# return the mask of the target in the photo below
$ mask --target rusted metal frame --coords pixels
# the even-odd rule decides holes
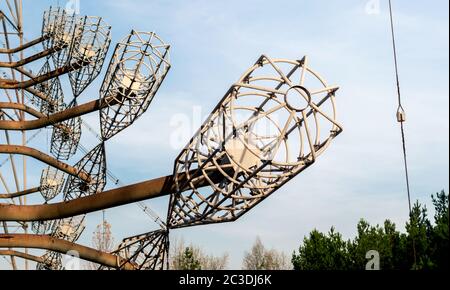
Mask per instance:
[[[23,89],[23,90],[28,92],[42,100],[56,106],[58,105],[57,101],[50,98],[50,97],[43,93],[39,91],[32,87],[30,87]]]
[[[119,265],[119,269],[123,269],[123,266],[128,262],[129,262],[135,258],[140,254],[139,251],[136,251],[132,256],[128,258],[120,264]],[[159,241],[164,237],[160,236],[157,236],[146,242],[144,244],[142,247],[142,248],[146,248],[148,246],[153,242],[156,240]],[[138,267],[139,270],[141,270],[141,267]],[[136,243],[140,242],[138,241],[134,242]]]
[[[3,90],[9,101],[9,102],[13,102],[10,95],[9,94],[8,90]],[[14,110],[14,112],[18,120],[20,120],[19,112],[16,110]]]
[[[310,167],[310,166],[315,163],[306,163],[305,166],[300,169],[295,175],[291,176],[281,183],[280,182],[280,187],[277,188],[271,191],[272,192],[268,195],[264,196],[253,204],[253,208],[255,208],[258,204],[264,200],[269,196],[274,193],[281,187],[291,180],[306,169]],[[178,225],[174,228],[178,229],[196,226],[201,225],[216,224],[217,222],[209,220],[205,220],[207,221],[202,221],[201,223],[197,223]],[[221,223],[228,223],[233,222],[240,218],[240,217],[246,213],[245,211],[237,214],[235,216],[232,220],[229,220],[221,221]],[[169,228],[171,228],[170,225]]]
[[[19,32],[22,32],[22,0],[14,0],[15,7],[17,19],[18,27]]]
[[[17,192],[14,193],[0,194],[0,199],[9,199],[16,198],[18,197],[27,195],[38,192],[40,191],[40,187],[35,187],[33,188],[32,188]]]
[[[207,216],[213,212],[231,196],[233,195],[240,189],[250,180],[254,177],[262,170],[268,165],[272,162],[269,160],[264,160],[261,165],[242,181],[230,192],[228,196],[223,197],[220,201],[215,204],[215,207],[211,207],[208,211],[208,209],[201,215],[201,219],[206,219]]]
[[[22,21],[22,0],[14,0],[16,15],[17,13],[17,30],[19,33],[19,46],[23,47],[24,43],[24,39]],[[23,190],[27,190],[27,169],[26,156],[24,155],[22,156],[23,164]],[[25,146],[26,142],[26,132],[22,131],[22,145]],[[23,227],[25,234],[29,233],[28,232],[28,225],[24,222]],[[25,99],[24,91],[21,91],[21,101],[24,105]],[[24,52],[25,51],[21,50],[19,55],[21,60],[24,59]],[[23,204],[26,204],[27,200],[27,196],[23,196]],[[28,270],[28,260],[25,260],[25,269]],[[24,80],[24,76],[21,74],[20,78],[23,83]],[[26,115],[22,114],[23,121],[25,121]],[[25,253],[28,254],[28,249],[25,249]],[[21,197],[18,198],[21,199]]]
[[[59,47],[48,49],[33,55],[26,58],[20,59],[19,61],[11,62],[0,62],[0,67],[7,68],[13,68],[20,67],[40,59],[48,56],[64,48],[64,46],[60,46],[62,47]]]
[[[273,190],[271,194],[272,194],[287,183],[312,165],[315,162],[307,162],[300,170],[293,175],[292,175],[281,183],[279,187]],[[265,196],[255,202],[254,207],[255,207],[261,202],[269,196]],[[234,220],[238,219],[238,218],[244,214],[243,212],[241,213],[239,213]],[[207,224],[212,223],[214,222],[206,222],[202,224]],[[328,94],[324,99],[328,98],[329,96]],[[342,131],[340,131],[335,134],[338,134]],[[320,150],[320,148],[317,148],[317,150]]]
[[[45,116],[45,115],[31,107],[23,104],[22,103],[4,102],[0,102],[0,111],[2,111],[2,109],[10,109],[14,110],[23,111],[31,115],[37,117],[35,116],[41,115]]]
[[[22,104],[12,103],[0,103],[0,111],[1,113],[1,108],[16,108],[20,110],[24,111],[37,118],[41,118],[43,120],[48,120],[48,116],[28,106]],[[65,125],[61,123],[56,123],[58,124],[47,124],[46,126],[48,126],[48,125],[52,125],[63,130],[69,134],[71,133],[71,128],[70,128]],[[11,119],[10,124],[13,124],[17,122],[10,118]],[[28,143],[26,141],[22,143],[24,144]],[[69,119],[73,117],[72,115],[71,117],[67,119]],[[39,129],[41,129],[45,126],[44,126]],[[24,131],[22,130],[22,132],[26,132]],[[25,121],[28,122],[30,121]]]
[[[167,258],[169,247],[168,234],[168,230],[162,235],[158,236],[156,244],[163,243],[164,243],[164,248],[159,247],[157,250],[156,256],[160,257],[162,261],[162,267],[164,267],[164,261],[166,261],[166,268],[169,269],[168,264],[168,256]],[[140,267],[139,265],[139,270],[142,270],[143,265],[146,263],[151,256],[151,254],[154,254],[154,249],[152,249],[146,254],[145,255],[145,261]],[[154,267],[157,265],[153,265],[155,266],[150,270],[158,270]],[[139,254],[139,250],[138,252],[133,256],[137,256]],[[143,248],[147,247],[145,245]]]
[[[193,170],[186,176],[188,177],[182,184],[182,186],[180,186],[180,190],[176,191],[172,197],[169,203],[167,221],[170,221],[171,215],[172,210],[173,212],[173,205],[172,198],[176,198],[177,196],[181,194],[182,190],[181,189],[185,188],[191,182],[201,174],[203,169],[212,159],[219,151],[221,151],[224,146],[223,142],[222,141],[221,147],[214,150],[212,154],[205,161],[200,167]],[[183,152],[187,149],[183,149],[179,156],[182,156]],[[174,173],[175,171],[176,166],[174,164]],[[190,142],[193,142],[191,141],[195,138],[191,138]],[[166,225],[170,228],[170,224]],[[193,173],[191,177],[191,172]],[[179,158],[178,156],[177,159]]]
[[[0,108],[16,109],[24,111],[31,114],[35,116],[40,116],[39,119],[26,121],[0,121],[0,129],[9,130],[33,130],[56,124],[64,121],[70,119],[94,112],[108,106],[108,102],[101,100],[95,100],[90,102],[67,109],[63,111],[58,112],[48,116],[44,115],[29,107],[19,104],[9,103],[0,103]]]
[[[0,250],[0,256],[5,256],[16,257],[31,261],[33,261],[37,263],[45,263],[45,260],[41,257],[36,256],[32,255],[22,252],[11,250]]]
[[[4,33],[5,43],[6,45],[6,49],[9,49],[10,47],[9,41],[8,32],[5,21],[5,19],[11,23],[11,22],[6,15],[3,14],[2,20],[2,24]],[[12,80],[10,81],[16,82],[16,76],[13,68],[11,68]],[[16,96],[16,99],[20,104],[20,100],[19,95],[17,89],[15,92]],[[12,56],[12,54],[8,54],[8,58],[9,62],[12,62],[13,61]],[[13,25],[19,34],[20,34],[20,32],[17,27]],[[1,83],[2,79],[1,81],[0,79],[0,85]],[[0,86],[1,88],[1,84]]]
[[[170,46],[168,46],[161,57],[154,71],[158,72],[163,64],[166,64],[168,66],[166,72],[159,81],[154,81],[152,85],[149,89],[148,95],[153,91],[155,86],[157,86],[156,91],[163,82],[169,71],[171,66],[167,61],[166,58],[168,55]],[[113,75],[120,70],[118,64],[123,63],[125,56],[128,51],[128,45],[130,42],[135,31],[132,32],[124,43],[126,43],[125,47],[119,60],[118,61],[115,59],[115,55],[111,58],[107,74],[104,81],[107,79],[109,70],[112,64],[116,62],[115,72],[111,74]],[[135,114],[129,124],[130,125],[148,108],[149,104],[144,100],[138,107]],[[111,119],[114,120],[121,114],[120,109],[117,109]],[[145,54],[143,52],[139,61],[139,66],[142,65]],[[105,91],[106,92],[110,90],[111,84],[111,80]],[[114,54],[118,51],[119,46],[124,44],[117,44]],[[146,53],[151,46],[147,44],[145,50]],[[107,138],[108,139],[120,132],[117,132]],[[155,91],[152,97],[151,95],[152,100],[156,92]],[[121,107],[125,106],[122,103],[120,106]],[[110,127],[107,131],[111,131]],[[103,132],[103,125],[101,129]],[[110,103],[109,105],[115,105]]]
[[[6,182],[4,179],[2,174],[0,172],[0,177],[2,182],[4,186],[6,191],[9,193],[10,192]],[[15,256],[10,256],[12,268],[15,269],[17,269],[17,265],[15,260]],[[3,230],[4,228],[4,233],[7,234],[9,233],[8,226],[7,222],[3,221],[2,224]],[[14,204],[14,201],[13,202]]]
[[[69,64],[43,75],[34,78],[26,81],[21,81],[21,82],[11,79],[6,80],[2,79],[0,81],[0,89],[26,89],[37,84],[44,82],[48,80],[78,69],[86,65],[86,61],[82,61],[73,64]]]
[[[13,68],[17,71],[26,76],[30,78],[35,78],[36,76],[32,74],[32,73],[21,67],[15,67],[17,68]]]
[[[126,240],[132,239],[136,237],[143,236],[151,234],[151,238],[147,241],[135,252],[129,257],[124,257],[125,260],[123,264],[119,265],[120,270],[126,262],[130,262],[136,259],[137,256],[144,253],[145,258],[144,262],[140,265],[136,265],[137,270],[142,270],[142,268],[147,261],[149,257],[149,255],[153,253],[154,247],[147,253],[143,252],[148,246],[152,244],[157,245],[162,242],[164,242],[165,246],[164,248],[159,248],[158,251],[157,256],[160,257],[162,261],[166,260],[168,263],[168,259],[166,259],[166,251],[168,248],[168,230],[161,230],[159,231],[153,232],[141,235],[139,235],[125,239],[122,243]],[[120,246],[123,244],[120,244],[118,249],[111,253],[120,255],[120,252],[133,245],[136,245],[142,241],[138,239],[133,242],[122,247]],[[146,268],[146,270],[155,270],[155,268],[149,269],[151,268]],[[168,270],[168,265],[166,265],[166,266]]]
[[[0,54],[11,54],[15,53],[20,52],[26,49],[42,42],[50,38],[48,37],[50,36],[42,36],[38,38],[28,42],[27,43],[22,45],[15,48],[6,49],[2,48],[0,50]]]
[[[16,191],[20,191],[20,187],[16,168],[13,154],[11,153],[9,153],[10,157],[10,161],[13,173],[14,181],[15,181]],[[4,130],[5,136],[7,143],[7,145],[2,145],[5,146],[11,146],[10,138],[9,133],[7,130]],[[22,204],[22,201],[19,197],[19,203]],[[1,144],[0,146],[2,146]]]
[[[9,232],[7,222],[3,221],[2,224],[4,231],[5,234],[9,234]],[[10,256],[11,262],[11,266],[12,264],[13,269],[17,269],[17,263],[16,265],[15,257],[14,256]],[[9,247],[8,249],[11,250],[13,249]]]
[[[40,134],[40,131],[41,133],[43,129],[39,129],[38,131],[34,132],[34,134],[29,137],[26,141],[25,144],[27,144],[33,140],[33,139],[37,137],[36,136]],[[3,160],[0,164],[0,168],[4,166],[8,161],[9,163],[10,157],[8,157],[4,159]],[[0,179],[1,177],[1,170],[0,172]]]
[[[29,92],[27,93],[30,93],[44,101],[45,101],[54,105],[56,105],[56,102],[43,93],[37,90],[32,87],[29,87],[22,90]],[[13,68],[24,76],[26,76],[32,79],[36,78],[36,76],[30,72],[25,69],[21,67],[16,67],[18,68]]]
[[[7,118],[12,121],[16,121],[15,120],[11,115],[4,111],[0,111],[0,118],[6,119]]]
[[[16,15],[13,14],[15,14],[11,5],[9,2],[9,0],[5,0],[5,1],[7,4],[7,6],[11,15],[11,16],[15,22],[17,22]]]
[[[16,15],[17,13],[17,28],[19,39],[19,46],[24,48],[24,38],[22,26],[22,0],[14,0]],[[23,190],[27,190],[27,160],[26,155],[22,156],[23,162]],[[27,141],[26,138],[26,132],[22,131],[22,144],[24,147]],[[22,223],[22,227],[25,233],[28,234],[28,223]],[[21,101],[24,105],[25,101],[25,94],[22,89],[21,94]],[[25,270],[28,270],[29,266],[28,259],[25,259]],[[20,50],[20,60],[24,59],[24,50]],[[23,204],[27,204],[27,197],[23,195]],[[22,120],[19,121],[25,121],[26,116],[22,112]],[[21,82],[25,81],[23,73],[20,77]],[[28,248],[25,248],[25,255],[28,255]],[[16,91],[17,95],[19,93]]]
[[[21,29],[12,22],[4,13],[0,11],[1,13],[2,26],[4,34],[6,49],[9,49],[10,47],[9,43],[8,30],[6,26],[6,20],[18,33],[19,38],[22,39]],[[18,182],[13,158],[10,156],[11,163],[13,167],[14,178],[15,180],[16,186],[18,189]],[[14,256],[10,256],[11,264],[13,269],[17,269],[16,262]],[[16,100],[20,103],[19,93],[15,90]],[[11,74],[14,81],[16,78],[15,72],[11,68]],[[16,114],[19,120],[21,120],[22,115],[15,111]],[[11,63],[12,59],[12,55],[8,53],[8,59]],[[6,223],[3,224],[6,233],[8,232]],[[9,134],[5,131],[8,143],[9,143]],[[11,11],[11,8],[8,1],[8,7]],[[5,91],[9,99],[10,99],[8,92]],[[20,205],[23,201],[19,198]],[[3,177],[2,178],[2,182],[4,182]],[[7,190],[6,182],[5,187]]]
[[[5,108],[10,107],[16,107],[20,110],[21,108],[24,111],[37,118],[48,118],[48,116],[28,106],[22,105],[23,104],[8,103],[0,103],[0,109],[2,105],[3,104],[4,104]],[[48,124],[61,129],[69,133],[70,135],[71,129],[72,128],[69,128],[65,125],[61,123],[57,123],[59,124]],[[27,143],[25,141],[24,145]],[[41,129],[44,127],[40,128]]]
[[[253,72],[258,65],[263,66],[257,62],[244,76],[239,82],[235,84],[232,88],[239,86],[249,88],[255,90],[260,90],[270,93],[266,95],[266,99],[262,105],[268,102],[271,98],[272,94],[280,94],[287,95],[282,91],[278,90],[281,84],[287,84],[290,88],[294,87],[289,78],[295,70],[304,65],[306,58],[301,61],[291,61],[277,60],[280,62],[288,62],[295,67],[285,76],[283,72],[269,59],[264,56],[260,58],[260,62],[261,61],[267,58],[267,61],[273,66],[275,70],[282,77],[279,80],[280,84],[274,89],[269,89],[265,87],[252,85],[248,85],[250,77],[250,73],[248,72]],[[281,103],[290,111],[291,111],[302,112],[303,120],[300,121],[296,120],[296,125],[291,128],[298,128],[304,125],[308,139],[309,148],[311,149],[311,153],[313,161],[317,150],[323,149],[329,142],[326,142],[331,139],[329,137],[325,142],[320,144],[316,143],[318,145],[313,145],[312,138],[309,136],[311,135],[308,128],[306,120],[307,117],[306,110],[302,109],[297,109],[290,107],[285,98],[285,102]],[[334,117],[329,117],[323,113],[319,110],[317,105],[308,100],[308,103],[310,103],[311,109],[308,113],[308,117],[312,112],[318,112],[325,117],[324,118],[333,123],[336,127],[332,129],[330,137],[333,138],[341,131],[341,127],[334,121]],[[220,201],[215,200],[210,202],[212,203],[211,208],[219,208],[221,204],[227,197],[231,196],[241,188],[243,183],[245,183],[250,180],[248,179],[240,182],[235,185],[229,190],[225,193],[222,192],[222,195],[226,197]],[[292,120],[294,113],[290,112],[290,116],[283,129],[279,128],[280,132],[280,140],[287,139],[288,134],[294,130],[289,128],[289,125]],[[334,91],[338,88],[332,87],[328,87],[324,81],[315,73],[310,71],[310,73],[314,75],[323,84],[325,88],[318,91],[313,91],[316,93],[329,92],[328,96],[323,100],[325,100],[334,94]],[[290,170],[291,174],[299,170],[304,170],[305,166],[309,166],[311,161],[307,160],[303,161],[308,164],[301,165],[299,162],[302,160],[298,159],[299,160],[292,160],[292,166],[296,166],[294,169]],[[207,223],[204,218],[216,211],[207,208],[203,211],[197,210],[200,215],[199,220],[197,224],[202,224]],[[193,160],[191,161],[186,161],[187,165],[179,165],[182,166],[191,166],[191,165],[195,167],[196,162],[198,167],[206,163],[205,161],[197,161]],[[207,201],[211,195],[207,197],[207,195],[201,195],[200,197],[201,201],[193,201],[195,207],[200,207],[201,203]],[[234,220],[243,214],[246,211],[243,211],[237,215],[233,212],[231,214],[228,221]],[[257,200],[259,201],[266,197],[275,191],[271,189],[266,192],[267,195],[259,197]],[[184,153],[187,151],[183,151],[180,155],[181,156],[187,155],[186,159],[190,158],[194,159],[196,157],[190,157],[190,153]],[[277,169],[282,172],[287,169],[290,164],[286,165],[282,165],[283,167]],[[209,152],[205,153],[207,158],[211,156],[211,150],[214,150],[214,147],[209,147]],[[193,194],[197,193],[195,186],[191,186],[194,191],[186,198],[189,199]],[[263,158],[259,157],[260,161],[265,162],[271,158]],[[202,133],[203,127],[199,129],[201,130],[195,135],[198,139],[197,134],[203,134]],[[255,107],[255,111],[259,112],[262,106],[259,108]],[[185,164],[185,160],[179,160],[180,164]],[[262,173],[264,171],[260,166],[256,171],[261,170]],[[220,120],[220,111],[219,115],[214,117]],[[204,138],[200,136],[198,142],[202,142],[202,138]],[[218,191],[219,189],[211,185],[213,189]],[[277,184],[275,189],[279,188],[281,185]],[[183,212],[188,216],[191,212]],[[279,178],[273,182],[279,183]],[[252,203],[251,207],[253,207],[257,204]],[[227,97],[232,93],[228,91]],[[179,193],[172,196],[175,197],[179,195]],[[187,190],[184,189],[179,191],[183,192]],[[271,164],[273,162],[268,162],[267,165]],[[203,123],[208,124],[208,120]],[[335,109],[333,105],[333,110],[335,113]],[[252,168],[253,175],[255,172]],[[201,156],[201,153],[201,152],[197,154]],[[275,170],[270,168],[269,168],[269,170]],[[316,141],[318,136],[317,132]],[[191,167],[186,167],[188,168],[187,171]],[[288,176],[290,177],[289,180],[293,176]],[[232,95],[228,97],[232,98]],[[285,130],[289,130],[289,133]],[[280,163],[286,163],[285,161]],[[176,226],[180,228],[180,225]],[[218,222],[216,221],[210,221],[213,222]],[[240,142],[245,142],[244,140]],[[201,157],[196,158],[201,159]],[[176,166],[174,172],[177,168]],[[225,133],[222,134],[225,136]],[[317,125],[317,118],[316,123]],[[305,68],[302,69],[305,70]],[[221,167],[220,166],[219,171]],[[173,204],[170,205],[173,206]],[[189,206],[186,207],[189,208]]]
[[[7,154],[17,154],[29,156],[34,158],[45,163],[66,173],[77,177],[86,182],[90,182],[90,176],[84,172],[81,172],[76,168],[60,161],[52,157],[33,148],[28,147],[24,146],[14,145],[0,145],[0,153]]]
[[[15,248],[24,248],[45,249],[61,253],[66,254],[70,251],[76,251],[81,259],[100,264],[110,267],[117,268],[118,264],[121,264],[123,259],[119,256],[99,251],[95,249],[84,246],[60,239],[57,239],[47,235],[14,234],[0,234],[0,247]],[[123,269],[130,270],[136,269],[132,263],[126,263]]]
[[[289,78],[295,73],[297,69],[299,69],[304,61],[305,58],[303,58],[303,59],[299,64],[299,65],[294,66],[286,75],[287,78]],[[262,110],[262,109],[269,100],[270,99],[265,99],[258,108],[253,114],[254,115],[255,115]],[[275,90],[279,90],[283,85],[285,83],[279,83],[275,88]],[[261,57],[257,62],[257,63],[262,61],[265,58]]]
[[[9,194],[12,192],[10,191],[5,179],[2,173],[1,172],[0,170],[0,180],[6,192]],[[12,203],[15,204],[15,203],[14,199],[11,199]]]
[[[9,18],[5,13],[4,15],[4,12],[0,10],[0,17],[6,19],[9,24],[18,32],[16,33],[12,33],[5,31],[3,32],[6,34],[17,34],[19,33],[19,29],[15,23],[10,19]],[[14,17],[13,13],[11,13],[11,17],[12,16]],[[13,12],[11,10],[9,11]],[[10,7],[8,8],[11,9]]]
[[[173,175],[168,176],[161,177],[139,183],[105,191],[89,196],[65,202],[39,205],[27,205],[21,206],[6,204],[0,204],[0,221],[41,221],[65,218],[97,211],[140,201],[159,197],[172,194],[176,192]],[[199,187],[207,186],[210,184],[205,180],[199,180],[196,186]]]

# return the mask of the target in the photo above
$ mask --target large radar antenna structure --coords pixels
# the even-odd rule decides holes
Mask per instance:
[[[25,261],[25,268],[29,268],[28,261],[36,262],[36,269],[60,270],[65,268],[63,256],[74,250],[84,260],[98,264],[100,269],[168,270],[169,232],[179,228],[235,221],[316,162],[342,131],[336,108],[337,86],[331,85],[311,66],[307,57],[296,59],[280,59],[262,55],[230,87],[202,125],[175,159],[172,174],[124,186],[108,167],[108,142],[135,123],[147,111],[171,68],[169,53],[171,47],[157,33],[133,30],[115,45],[110,60],[106,59],[111,42],[111,28],[102,17],[77,15],[60,8],[49,8],[43,15],[41,36],[27,42],[23,37],[21,19],[21,1],[5,1],[7,13],[1,11],[5,40],[0,52],[0,87],[2,99],[0,103],[0,128],[5,137],[0,144],[0,150],[7,158],[0,166],[0,180],[6,193],[0,194],[0,257],[5,257],[13,269],[18,269],[17,256]],[[158,224],[158,229],[125,238],[111,253],[76,243],[84,232],[89,213],[135,203]],[[142,201],[169,195],[167,219],[163,220]],[[87,96],[88,89],[106,66],[97,96]],[[94,144],[87,147],[82,144],[84,128],[95,134]],[[28,179],[27,159],[32,159],[41,166],[33,167],[35,179]],[[97,123],[83,121],[84,116],[93,113],[97,115]],[[113,188],[107,188],[108,181],[113,181]],[[40,132],[50,132],[47,139]],[[67,78],[68,85],[64,85],[63,78]],[[97,125],[99,134],[92,126]]]

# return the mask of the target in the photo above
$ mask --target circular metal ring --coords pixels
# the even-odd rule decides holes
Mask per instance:
[[[301,112],[305,110],[310,105],[311,99],[311,94],[308,89],[300,85],[295,85],[289,88],[284,96],[284,100],[288,108],[297,112]],[[306,106],[302,107],[298,107],[294,105],[293,105],[288,101],[288,97],[289,93],[293,90],[294,90],[302,97],[303,97],[307,104]]]

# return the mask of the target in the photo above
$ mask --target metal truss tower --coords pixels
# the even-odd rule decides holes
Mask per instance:
[[[23,28],[22,23],[22,0],[0,0],[0,7],[1,35],[0,39],[1,49],[7,52],[2,56],[1,61],[7,61],[11,62],[23,59],[24,56],[23,51],[16,53],[10,50],[13,47],[22,46],[24,42]],[[27,158],[24,154],[20,159],[11,154],[0,164],[0,177],[2,192],[4,189],[7,193],[23,191],[27,190]],[[2,221],[0,227],[0,233],[7,234],[13,232],[19,232],[28,233],[29,229],[27,223],[15,222],[10,222]],[[2,103],[6,97],[9,102],[14,101],[24,105],[25,99],[23,91],[17,90],[8,91],[3,89],[2,96]],[[24,76],[16,71],[12,68],[1,68],[0,72],[2,79],[6,77],[16,81],[24,81]],[[25,121],[26,115],[20,112],[8,116],[1,109],[0,114],[0,120],[4,120],[8,118],[18,121]],[[10,144],[13,137],[9,131],[3,129],[2,137],[6,144]],[[11,199],[11,202],[18,203],[23,205],[27,204],[27,195]],[[10,264],[13,270],[20,267],[15,257],[10,255]],[[24,131],[19,133],[23,147],[27,141],[27,133]],[[13,178],[7,178],[4,174],[5,170],[13,173]],[[23,268],[28,269],[29,265],[28,260],[24,260]],[[26,249],[24,254],[28,254],[28,249]]]
[[[28,261],[35,261],[37,269],[64,270],[63,255],[74,252],[82,259],[99,264],[99,269],[157,270],[169,268],[169,231],[184,227],[235,221],[317,161],[342,131],[342,126],[337,122],[336,101],[337,86],[331,85],[311,67],[306,56],[295,60],[272,58],[262,54],[226,92],[213,111],[174,161],[173,174],[130,185],[123,185],[107,167],[107,142],[135,123],[148,109],[171,68],[169,53],[171,47],[155,33],[133,30],[114,46],[111,60],[106,60],[111,43],[111,28],[102,17],[80,15],[52,7],[43,13],[41,35],[32,41],[24,38],[22,28],[22,1],[0,1],[3,36],[0,52],[0,130],[3,134],[0,144],[0,156],[7,158],[0,165],[0,179],[4,192],[0,193],[0,257],[6,258],[12,269],[29,268]],[[85,228],[85,221],[89,213],[131,203],[135,203],[159,225],[157,230],[124,238],[115,251],[103,252],[77,243]],[[142,201],[170,195],[166,221],[162,220]],[[86,101],[84,92],[102,72],[103,67],[105,72],[97,95]],[[82,120],[83,115],[98,113],[98,133]],[[86,148],[81,142],[83,129],[93,132],[95,145]],[[33,179],[29,178],[31,173],[26,166],[33,161]],[[104,189],[109,180],[116,186],[111,189]],[[24,261],[23,268],[17,258]],[[40,143],[32,142],[40,137]]]

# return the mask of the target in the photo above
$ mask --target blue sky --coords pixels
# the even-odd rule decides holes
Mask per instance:
[[[147,113],[130,128],[107,142],[108,168],[125,183],[132,183],[171,173],[179,149],[169,147],[172,117],[177,114],[192,116],[192,111],[200,109],[206,116],[231,85],[262,53],[273,57],[298,59],[308,54],[311,66],[330,82],[340,86],[337,96],[338,118],[345,130],[315,164],[236,222],[173,230],[171,236],[199,245],[208,253],[229,253],[231,268],[240,268],[243,255],[258,235],[268,247],[274,247],[289,254],[299,246],[301,240],[314,228],[327,232],[332,225],[348,239],[354,236],[358,219],[363,218],[374,224],[391,218],[402,231],[407,214],[407,202],[404,181],[399,127],[394,116],[397,108],[387,5],[387,1],[381,0],[379,13],[368,13],[366,6],[369,0],[263,1],[143,1],[92,1],[80,0],[80,14],[103,16],[112,27],[113,45],[133,29],[154,31],[171,46],[172,68]],[[449,116],[448,1],[394,1],[401,85],[407,117],[406,130],[408,146],[412,198],[428,205],[431,211],[430,194],[449,188]],[[155,224],[134,205],[107,210],[106,215],[111,224],[117,242],[125,237],[156,229]],[[39,35],[43,11],[58,1],[39,1],[23,0],[25,37],[32,40]],[[88,215],[88,225],[80,243],[89,244],[92,231],[101,220],[101,213]],[[97,98],[102,78],[100,76],[80,98],[85,101]],[[166,216],[167,198],[146,202],[162,216]],[[31,160],[30,183],[37,182],[42,166]],[[86,132],[82,139],[87,148],[95,146],[92,135]],[[44,134],[33,144],[45,151],[46,138]],[[95,127],[98,122],[98,114],[91,114],[84,119]],[[43,202],[37,198],[30,201]],[[59,1],[64,6],[67,1]]]

